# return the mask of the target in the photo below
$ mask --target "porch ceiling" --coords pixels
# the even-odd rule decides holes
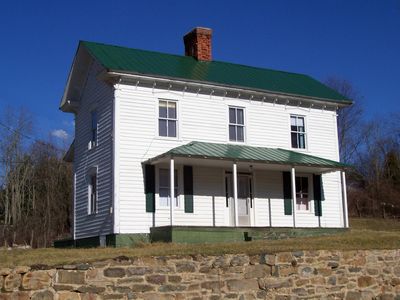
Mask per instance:
[[[241,163],[247,163],[258,166],[267,165],[271,168],[281,168],[295,166],[317,168],[322,172],[344,169],[351,166],[339,162],[284,149],[276,148],[255,147],[251,146],[231,144],[225,144],[209,143],[193,141],[187,144],[172,149],[162,154],[148,160],[144,163],[159,163],[170,157],[195,160],[207,160],[225,162],[235,161]]]

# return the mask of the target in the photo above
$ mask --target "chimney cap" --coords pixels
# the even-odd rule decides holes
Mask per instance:
[[[194,28],[185,34],[184,37],[185,37],[191,34],[196,33],[212,35],[212,29],[210,28],[197,26],[197,27]]]

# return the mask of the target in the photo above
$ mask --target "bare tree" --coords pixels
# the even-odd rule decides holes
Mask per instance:
[[[363,113],[363,109],[361,104],[362,98],[350,82],[346,80],[334,77],[330,77],[324,82],[328,86],[354,102],[351,106],[340,108],[338,111],[338,128],[339,150],[341,161],[348,163],[352,161],[355,153],[360,145],[360,131]]]
[[[4,215],[4,225],[10,225],[20,220],[22,213],[22,207],[23,203],[22,199],[25,193],[24,186],[30,175],[29,165],[24,154],[26,145],[24,142],[24,137],[32,132],[32,120],[31,116],[26,110],[22,109],[15,111],[7,107],[1,119],[0,138],[0,164],[2,171],[2,186],[7,185],[4,191],[1,205]]]
[[[349,99],[353,100],[354,104],[348,107],[340,108],[338,112],[338,135],[341,161],[351,164],[353,168],[348,175],[348,192],[349,214],[360,216],[399,216],[400,210],[400,193],[399,182],[397,182],[400,157],[400,125],[398,121],[400,117],[400,113],[398,112],[384,118],[376,118],[370,122],[364,118],[361,104],[362,98],[349,81],[332,77],[324,82],[330,87]]]
[[[56,238],[69,233],[70,222],[69,218],[72,186],[72,167],[61,159],[65,151],[56,147],[54,143],[36,140],[31,137],[32,119],[29,113],[23,110],[15,111],[9,108],[4,115],[0,117],[0,169],[2,177],[0,183],[0,224],[2,228],[0,235],[0,243],[5,244],[23,243],[36,247],[45,247],[50,246],[52,241]]]
[[[400,188],[398,179],[400,175],[400,140],[397,133],[399,124],[393,124],[393,117],[385,117],[365,122],[361,131],[360,139],[361,143],[353,160],[354,170],[350,182],[357,192],[354,198],[350,197],[352,203],[356,206],[357,214],[367,216],[381,216],[386,217],[389,215],[398,216],[400,212]]]

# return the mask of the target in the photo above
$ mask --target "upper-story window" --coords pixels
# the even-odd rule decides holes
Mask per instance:
[[[177,137],[177,104],[175,101],[165,100],[159,100],[159,116],[158,120],[159,130],[159,136],[166,137]]]
[[[229,107],[229,140],[235,142],[244,142],[245,136],[245,127],[244,112],[244,108],[236,107]]]
[[[291,144],[292,148],[306,149],[306,142],[305,121],[305,117],[301,116],[292,115],[290,118],[291,126]]]
[[[93,173],[88,176],[89,183],[88,181],[88,214],[96,214],[97,212],[97,174],[95,173]]]
[[[97,110],[96,112],[95,110],[91,112],[91,133],[90,148],[91,148],[97,145],[97,139],[98,125]]]

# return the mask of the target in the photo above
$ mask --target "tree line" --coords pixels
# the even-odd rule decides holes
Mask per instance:
[[[16,245],[29,245],[33,247],[46,247],[51,246],[53,240],[68,235],[71,224],[70,218],[72,195],[72,166],[62,160],[65,149],[61,149],[52,141],[35,140],[31,137],[33,124],[32,115],[25,110],[14,110],[7,107],[0,119],[0,243],[5,246]]]
[[[372,120],[365,117],[363,106],[363,98],[348,81],[335,78],[331,78],[326,81],[326,84],[348,98],[354,101],[353,106],[338,109],[338,126],[339,148],[341,161],[352,166],[348,171],[347,189],[348,193],[348,207],[350,216],[367,217],[400,218],[400,112],[394,112],[385,116],[374,115]]]

